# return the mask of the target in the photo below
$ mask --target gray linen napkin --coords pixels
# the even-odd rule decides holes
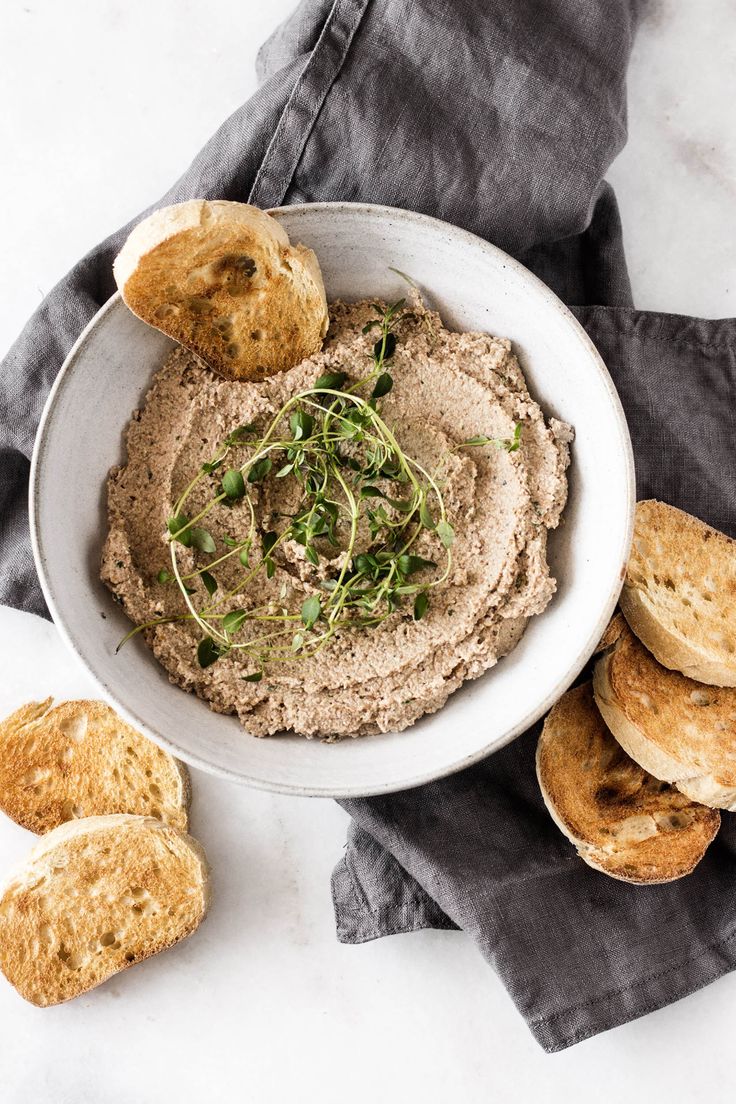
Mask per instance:
[[[625,138],[625,70],[640,5],[636,0],[488,0],[483,4],[465,0],[306,0],[263,48],[259,60],[262,90],[225,123],[179,182],[156,205],[198,195],[248,200],[264,207],[315,200],[373,201],[425,211],[472,230],[520,258],[572,305],[609,365],[627,410],[637,459],[640,494],[661,496],[736,535],[736,503],[731,474],[736,467],[736,321],[709,322],[633,310],[614,197],[602,178]],[[344,803],[353,818],[347,849],[332,878],[338,936],[349,943],[424,927],[465,928],[498,972],[538,1041],[551,1051],[669,1003],[734,967],[736,926],[729,909],[736,870],[736,834],[729,819],[695,875],[670,886],[638,888],[614,882],[584,866],[544,813],[533,770],[534,730],[480,765],[440,782],[401,794]],[[113,290],[110,265],[127,227],[96,248],[50,293],[6,358],[0,376],[0,601],[45,613],[28,546],[26,498],[29,457],[42,403],[64,356],[80,330]]]

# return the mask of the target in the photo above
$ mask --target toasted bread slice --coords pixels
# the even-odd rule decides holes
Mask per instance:
[[[319,264],[313,251],[301,245],[291,246],[285,230],[275,219],[257,208],[237,202],[193,200],[156,211],[134,228],[114,263],[114,275],[125,302],[136,315],[195,353],[214,371],[231,380],[259,380],[289,368],[319,350],[328,325],[327,305]]]
[[[629,625],[662,665],[702,682],[719,686],[736,687],[736,541],[686,513],[654,499],[637,503],[633,545],[620,604]]]
[[[124,815],[85,818],[59,827],[47,834],[8,880],[0,897],[0,969],[25,999],[39,1006],[58,1004],[86,992],[119,971],[170,946],[192,933],[206,914],[208,902],[207,866],[203,850],[191,837],[153,818]]]
[[[613,615],[606,628],[594,651],[594,655],[601,653],[613,645],[622,631],[626,624],[622,614],[617,610]]]
[[[151,814],[178,828],[186,830],[190,788],[189,777],[185,767],[122,720],[107,704],[99,701],[66,701],[54,707],[51,700],[26,704],[0,723],[0,808],[16,822],[36,833],[45,833],[66,821],[85,816],[119,813]]]
[[[586,683],[566,693],[547,716],[537,747],[537,774],[544,801],[556,825],[574,843],[581,858],[592,867],[617,879],[636,884],[655,884],[674,880],[692,872],[718,831],[720,814],[691,801],[676,789],[652,777],[628,757],[608,730],[595,704],[591,683]]]
[[[633,759],[656,777],[671,783],[692,799],[715,808],[736,811],[736,689],[704,685],[662,666],[627,627],[610,650],[598,660],[594,673],[594,688],[597,705],[616,739]]]

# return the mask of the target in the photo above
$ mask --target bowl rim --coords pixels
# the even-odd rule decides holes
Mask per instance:
[[[267,792],[337,799],[374,796],[407,790],[447,777],[486,759],[525,732],[559,700],[589,660],[615,608],[623,584],[633,533],[636,493],[634,455],[627,421],[616,387],[596,346],[572,312],[542,280],[503,250],[475,234],[443,220],[417,212],[379,204],[324,201],[268,209],[268,213],[277,217],[286,212],[290,218],[339,209],[366,213],[369,217],[390,218],[427,225],[437,232],[450,233],[459,244],[478,249],[500,261],[545,297],[576,337],[606,389],[617,426],[626,472],[626,523],[619,553],[619,576],[613,580],[601,614],[592,633],[576,659],[546,698],[534,706],[502,737],[491,740],[472,753],[404,780],[371,787],[319,787],[286,782],[269,782],[223,766],[180,746],[154,729],[130,707],[121,702],[113,688],[90,665],[81,646],[61,616],[46,571],[47,556],[45,552],[39,514],[41,476],[46,450],[47,429],[52,425],[60,393],[73,373],[74,363],[105,316],[123,303],[120,291],[116,291],[87,323],[65,358],[46,399],[34,441],[30,470],[28,507],[31,544],[41,588],[55,626],[64,643],[124,719],[178,759],[223,780]]]

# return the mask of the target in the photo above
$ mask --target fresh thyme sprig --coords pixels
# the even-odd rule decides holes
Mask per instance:
[[[396,325],[407,316],[402,299],[387,308],[372,304],[378,315],[363,326],[363,334],[374,334],[369,374],[352,383],[344,371],[327,373],[283,404],[261,436],[253,424],[238,427],[227,436],[213,458],[204,463],[180,495],[167,522],[172,571],[159,571],[159,583],[176,582],[189,613],[156,619],[132,630],[125,640],[142,629],[177,620],[194,620],[203,634],[197,649],[198,664],[205,669],[231,651],[245,651],[257,666],[245,681],[259,682],[266,664],[316,656],[341,629],[378,626],[411,598],[413,620],[420,621],[429,609],[431,592],[444,583],[451,573],[454,533],[437,478],[404,451],[377,406],[394,385],[389,369],[397,346]],[[300,546],[312,571],[311,592],[296,610],[275,601],[251,608],[232,606],[261,572],[272,580],[279,566],[278,552],[288,541]],[[260,532],[251,493],[267,480],[295,480],[300,498],[284,529]],[[241,501],[246,507],[247,529],[243,535],[219,537],[222,548],[203,524],[216,506],[229,507]],[[463,443],[472,447],[491,444],[514,452],[519,446],[520,424],[511,440],[475,437]],[[190,517],[189,502],[204,480],[217,480],[214,494]],[[179,548],[193,549],[209,558],[206,564],[184,571],[179,560]],[[243,569],[222,588],[217,573],[225,563]],[[418,554],[418,543],[432,545],[443,562]],[[247,449],[247,458],[229,467],[234,452]],[[203,601],[196,585],[199,581],[208,597]]]
[[[521,433],[522,427],[520,422],[516,422],[513,437],[505,439],[493,438],[483,435],[479,435],[465,440],[457,447],[480,447],[490,445],[500,448],[510,453],[518,451],[521,441]]]

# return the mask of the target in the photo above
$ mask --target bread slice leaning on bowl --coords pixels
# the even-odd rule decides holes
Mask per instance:
[[[195,931],[206,914],[209,898],[206,857],[200,845],[189,836],[150,817],[113,815],[92,817],[62,825],[44,836],[6,883],[0,898],[0,969],[25,999],[41,1007],[57,1004],[82,994],[125,968],[175,944]]]
[[[637,503],[632,549],[620,602],[621,608],[631,628],[664,667],[678,671],[698,681],[718,686],[736,687],[736,541],[685,512],[654,499]]]
[[[133,313],[198,355],[214,371],[230,380],[260,380],[291,367],[319,350],[328,326],[327,302],[319,264],[313,251],[302,245],[292,246],[282,225],[259,208],[237,202],[199,199],[156,210],[134,228],[114,262],[114,277],[125,302]]]
[[[662,666],[627,627],[610,650],[599,659],[594,670],[595,700],[604,719],[621,746],[643,768],[658,778],[671,783],[693,800],[715,808],[736,811],[736,689],[704,685]]]
[[[638,766],[616,742],[596,707],[590,682],[567,692],[550,711],[538,741],[536,758],[537,776],[545,803],[558,828],[575,844],[579,855],[588,865],[616,879],[634,884],[654,884],[672,881],[692,872],[720,828],[720,814],[693,802],[672,787],[656,779]]]

